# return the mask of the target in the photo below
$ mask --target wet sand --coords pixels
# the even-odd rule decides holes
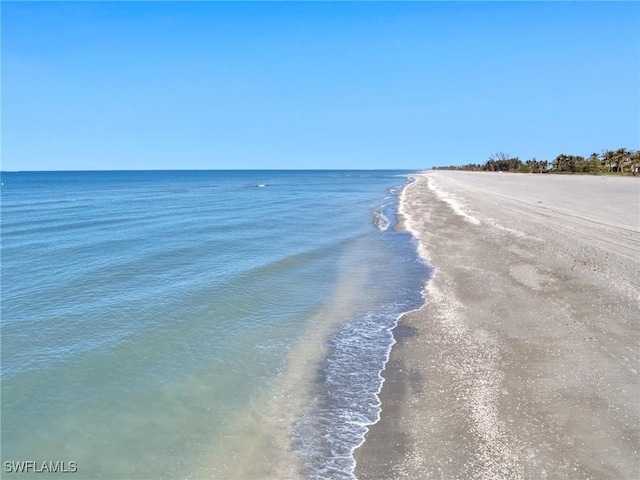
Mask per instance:
[[[640,180],[636,178],[508,174],[476,172],[428,172],[404,190],[401,208],[405,227],[419,239],[421,253],[437,270],[425,289],[426,307],[404,316],[395,332],[397,340],[385,373],[381,421],[371,427],[364,445],[356,451],[357,479],[640,479],[640,312]]]

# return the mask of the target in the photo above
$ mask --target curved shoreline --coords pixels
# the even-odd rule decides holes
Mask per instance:
[[[630,255],[640,243],[639,225],[629,224],[636,214],[640,184],[596,177],[561,177],[543,186],[531,175],[460,172],[423,173],[402,192],[400,210],[407,228],[419,241],[420,253],[438,269],[426,288],[427,303],[421,310],[404,315],[394,332],[397,340],[384,373],[381,420],[370,428],[365,443],[356,452],[358,479],[417,478],[484,478],[489,479],[546,478],[640,478],[640,398],[637,300],[640,293],[640,261]],[[600,202],[607,208],[603,219],[589,209],[589,205]],[[615,197],[618,214],[606,203]],[[552,204],[555,198],[563,198],[562,205]]]

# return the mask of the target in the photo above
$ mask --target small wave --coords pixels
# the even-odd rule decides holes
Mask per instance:
[[[314,480],[334,479],[339,480],[356,480],[354,473],[356,465],[354,451],[363,444],[369,427],[380,420],[381,404],[379,397],[384,381],[382,372],[389,360],[391,349],[396,342],[392,332],[403,313],[419,307],[416,296],[401,303],[386,305],[343,326],[329,342],[331,353],[324,363],[321,378],[322,388],[314,392],[315,402],[313,410],[301,417],[294,427],[293,434],[294,449],[300,455],[307,477]]]
[[[389,219],[385,216],[382,210],[380,209],[381,210],[376,210],[374,213],[374,217],[373,222],[376,227],[377,228],[381,231],[385,231],[389,228],[390,224],[390,223]]]
[[[417,262],[418,257],[411,235],[393,233],[375,237],[381,240],[392,240],[397,263],[388,264],[376,274],[375,284],[367,287],[369,293],[383,290],[389,294],[387,298],[365,312],[358,313],[344,324],[326,341],[327,355],[317,370],[316,382],[310,393],[310,405],[299,415],[292,428],[291,436],[293,451],[298,455],[305,477],[311,480],[355,480],[355,450],[364,443],[368,428],[379,421],[382,408],[379,396],[384,382],[382,372],[387,364],[392,347],[396,342],[393,331],[403,313],[422,307],[425,300],[421,293],[423,282],[430,277],[430,267],[425,263]],[[383,207],[379,207],[373,212],[376,220],[388,228],[390,221],[383,214]],[[385,211],[393,222],[394,216],[388,207]]]
[[[380,403],[378,396],[383,380],[380,373],[387,361],[394,340],[392,330],[396,323],[399,309],[397,305],[388,305],[380,310],[373,312],[343,326],[329,343],[332,354],[327,358],[323,368],[322,381],[323,388],[315,393],[317,403],[313,411],[301,418],[294,428],[294,447],[302,457],[308,477],[317,480],[328,478],[347,480],[356,480],[353,472],[355,468],[354,450],[363,443],[368,426],[379,421]]]

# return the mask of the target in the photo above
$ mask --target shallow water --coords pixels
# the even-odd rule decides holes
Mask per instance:
[[[352,478],[353,450],[362,440],[366,424],[376,420],[380,372],[393,340],[390,330],[401,312],[418,307],[426,268],[418,260],[411,236],[393,231],[397,193],[405,182],[402,172],[326,171],[162,171],[154,172],[36,172],[2,173],[2,461],[74,461],[82,478],[145,478],[262,477],[269,471],[316,478]],[[249,452],[257,453],[249,470],[238,470]]]

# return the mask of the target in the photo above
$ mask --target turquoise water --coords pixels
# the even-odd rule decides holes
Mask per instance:
[[[376,421],[379,411],[376,394],[381,386],[380,373],[394,339],[390,332],[399,314],[421,305],[420,288],[427,274],[409,235],[393,231],[397,195],[406,181],[402,171],[159,171],[155,172],[19,172],[2,174],[2,411],[2,460],[5,475],[10,476],[5,462],[28,461],[76,462],[76,478],[353,478],[353,451],[362,441],[366,425]],[[32,472],[19,478],[42,478],[48,475]]]

